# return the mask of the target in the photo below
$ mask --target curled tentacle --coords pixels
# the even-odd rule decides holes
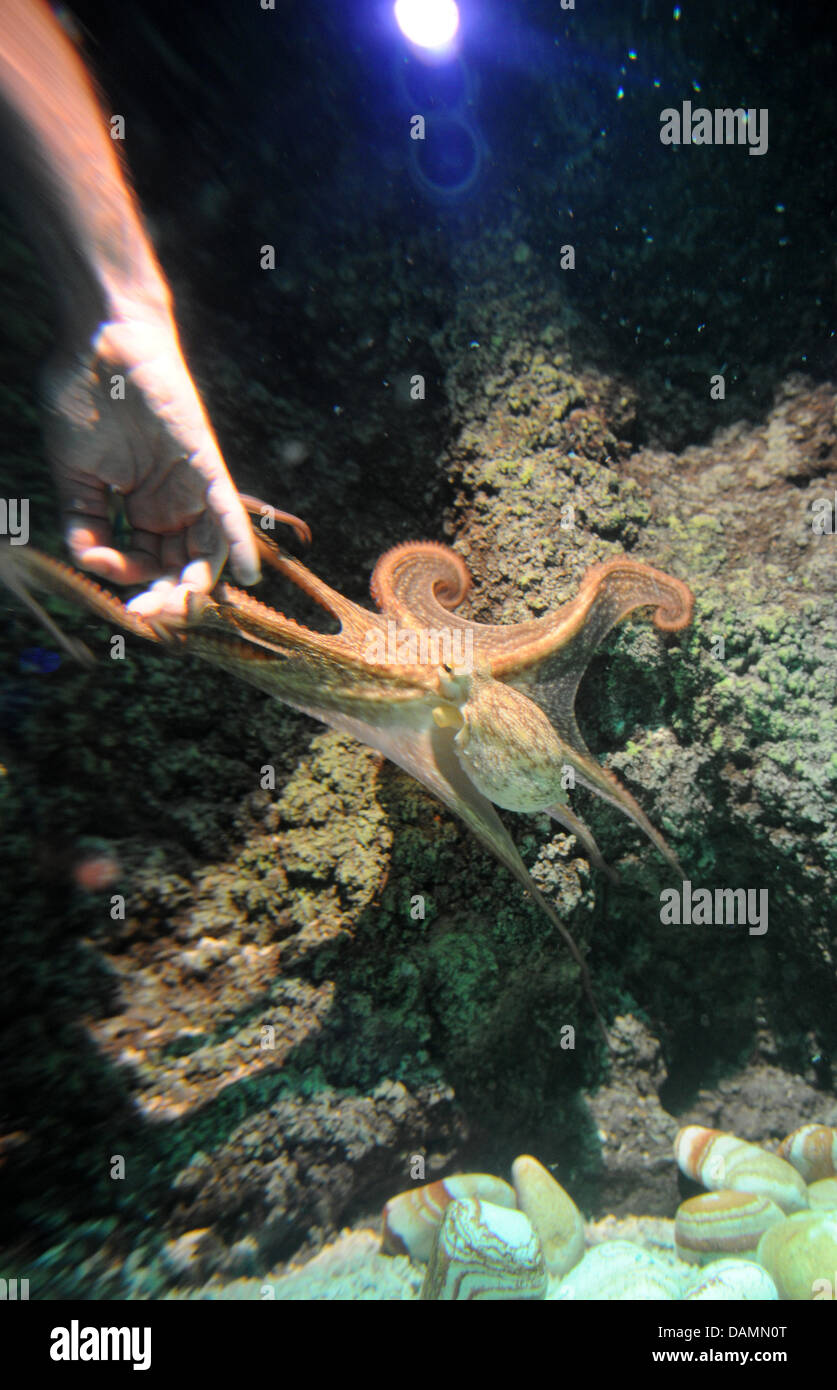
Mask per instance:
[[[430,627],[450,623],[452,610],[464,600],[471,588],[471,578],[464,560],[448,547],[434,542],[407,542],[392,548],[380,557],[373,572],[370,584],[373,600],[384,614],[412,627],[425,625]]]

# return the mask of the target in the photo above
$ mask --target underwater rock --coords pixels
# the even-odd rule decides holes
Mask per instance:
[[[181,1283],[197,1283],[203,1281],[219,1264],[223,1251],[223,1247],[210,1228],[200,1228],[185,1233],[165,1243],[161,1252],[162,1268]]]
[[[678,1256],[686,1262],[701,1265],[718,1259],[723,1255],[755,1253],[760,1239],[766,1230],[784,1219],[783,1211],[770,1197],[754,1193],[722,1190],[700,1194],[686,1200],[678,1208],[675,1219],[675,1243]]]
[[[753,1144],[739,1140],[736,1136],[700,1126],[689,1126],[680,1130],[675,1140],[675,1154],[679,1167],[684,1174],[713,1191],[726,1190],[761,1194],[771,1198],[787,1213],[804,1210],[809,1205],[805,1184],[799,1173],[786,1161]]]
[[[584,1221],[581,1213],[567,1192],[537,1160],[528,1155],[518,1156],[512,1166],[512,1178],[518,1206],[528,1217],[540,1241],[548,1274],[554,1277],[561,1277],[570,1271],[582,1257],[585,1245]]]
[[[778,1301],[778,1294],[775,1284],[765,1269],[753,1261],[729,1258],[714,1262],[685,1295],[683,1301]]]
[[[779,1148],[779,1155],[794,1166],[808,1184],[837,1175],[837,1129],[819,1124],[806,1124],[797,1129],[783,1140]]]
[[[446,1211],[431,1255],[420,1297],[424,1300],[540,1300],[546,1296],[547,1282],[543,1253],[530,1221],[524,1213],[474,1198],[452,1201]]]
[[[437,1234],[447,1207],[457,1199],[478,1198],[503,1208],[516,1208],[515,1192],[509,1184],[491,1174],[458,1174],[402,1193],[387,1202],[383,1210],[382,1252],[390,1255],[405,1254],[417,1262],[429,1261]]]
[[[639,1301],[663,1300],[674,1301],[682,1297],[691,1273],[685,1269],[681,1275],[673,1263],[668,1263],[636,1244],[622,1240],[613,1240],[588,1250],[581,1261],[548,1295],[550,1301],[574,1300]]]
[[[343,1301],[356,1303],[363,1301],[411,1301],[417,1299],[422,1273],[405,1257],[390,1258],[380,1254],[378,1235],[372,1230],[364,1227],[345,1231],[316,1255],[301,1264],[283,1265],[257,1277],[213,1278],[199,1289],[178,1289],[166,1294],[165,1298],[198,1301],[242,1301],[263,1302],[267,1296],[276,1301]]]
[[[837,1268],[837,1214],[829,1211],[796,1213],[764,1234],[758,1246],[757,1259],[775,1281],[781,1300],[806,1301],[835,1297],[834,1281]]]
[[[605,1083],[584,1093],[584,1100],[598,1132],[603,1189],[586,1185],[573,1193],[580,1201],[595,1203],[620,1216],[641,1212],[661,1216],[672,1216],[679,1200],[677,1170],[671,1160],[673,1139],[678,1129],[677,1121],[662,1107],[659,1097],[668,1076],[662,1045],[650,1027],[629,1013],[617,1015],[609,1025],[612,1049],[611,1068]]]

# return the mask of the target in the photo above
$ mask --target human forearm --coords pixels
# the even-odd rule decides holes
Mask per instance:
[[[143,228],[137,205],[128,187],[106,121],[77,51],[43,0],[2,0],[0,7],[0,142],[6,166],[5,185],[57,284],[66,311],[77,334],[82,323],[91,334],[98,321],[137,314],[170,318],[171,296]]]

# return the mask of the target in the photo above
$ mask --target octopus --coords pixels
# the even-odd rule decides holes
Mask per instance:
[[[596,648],[615,625],[636,609],[650,609],[655,626],[665,634],[680,631],[692,621],[694,599],[684,581],[624,555],[587,568],[575,598],[541,617],[500,625],[474,622],[458,614],[472,583],[463,558],[445,545],[427,541],[399,544],[379,558],[370,581],[376,612],[347,599],[256,527],[263,560],[320,605],[340,625],[337,633],[319,633],[222,581],[210,595],[194,595],[184,625],[174,628],[141,617],[85,576],[30,547],[3,547],[0,576],[79,659],[91,659],[79,642],[65,638],[30,593],[30,586],[68,597],[129,634],[190,652],[270,693],[290,706],[377,749],[418,780],[463,821],[526,890],[564,940],[581,973],[582,984],[602,1032],[607,1035],[593,997],[585,959],[555,909],[534,882],[497,810],[546,813],[576,836],[596,868],[607,869],[591,832],[569,807],[568,792],[578,783],[612,804],[638,825],[680,878],[684,874],[674,854],[628,790],[593,758],[580,732],[574,711],[578,686]],[[246,498],[254,513],[263,505]]]

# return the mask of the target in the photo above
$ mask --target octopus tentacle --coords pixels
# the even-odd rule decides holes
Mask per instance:
[[[453,610],[465,599],[471,587],[471,577],[463,559],[447,546],[433,542],[407,542],[393,547],[380,557],[372,574],[370,587],[373,599],[382,612],[407,626],[416,627],[434,627],[440,624],[450,624]],[[462,626],[482,630],[481,626],[455,616],[453,621]]]
[[[269,513],[272,522],[277,521],[292,528],[300,542],[307,545],[311,543],[312,536],[310,528],[307,523],[294,515],[277,509],[251,495],[240,493],[239,497],[247,512],[253,517],[261,517]],[[259,527],[253,527],[260,538],[265,538],[265,532]]]
[[[59,643],[75,657],[84,660],[82,652],[87,652],[87,662],[93,659],[87,649],[64,634],[29,593],[29,585],[76,602],[107,621],[148,640],[159,642],[165,640],[166,634],[149,621],[127,610],[121,600],[83,574],[67,565],[28,546],[13,549],[5,544],[0,547],[0,578],[36,615]]]
[[[365,645],[372,630],[385,631],[385,625],[380,616],[359,606],[329,586],[299,561],[285,552],[271,539],[257,533],[260,554],[269,565],[287,578],[341,623],[340,638],[346,642],[347,646],[359,652]]]
[[[612,628],[632,611],[644,607],[653,608],[653,622],[661,631],[676,632],[688,626],[693,617],[694,597],[683,581],[643,563],[624,557],[590,567],[585,573],[577,596],[554,612],[532,622],[492,630],[488,642],[497,653],[492,664],[494,676],[510,678],[542,663],[555,652],[560,652],[563,664],[583,672],[595,649]],[[524,627],[528,640],[510,644],[507,637],[495,639],[494,633],[519,632]]]
[[[638,607],[653,607],[655,626],[670,633],[686,627],[691,621],[694,599],[684,582],[641,562],[622,557],[588,568],[576,598],[545,616],[512,624],[496,625],[470,622],[451,612],[468,594],[471,580],[463,559],[447,547],[433,542],[409,542],[393,548],[378,560],[372,579],[372,595],[381,610],[407,624],[432,626],[452,622],[478,633],[480,650],[489,657],[493,676],[507,679],[539,664],[559,648],[567,656],[568,643],[578,662],[586,664],[593,650],[615,624]]]

